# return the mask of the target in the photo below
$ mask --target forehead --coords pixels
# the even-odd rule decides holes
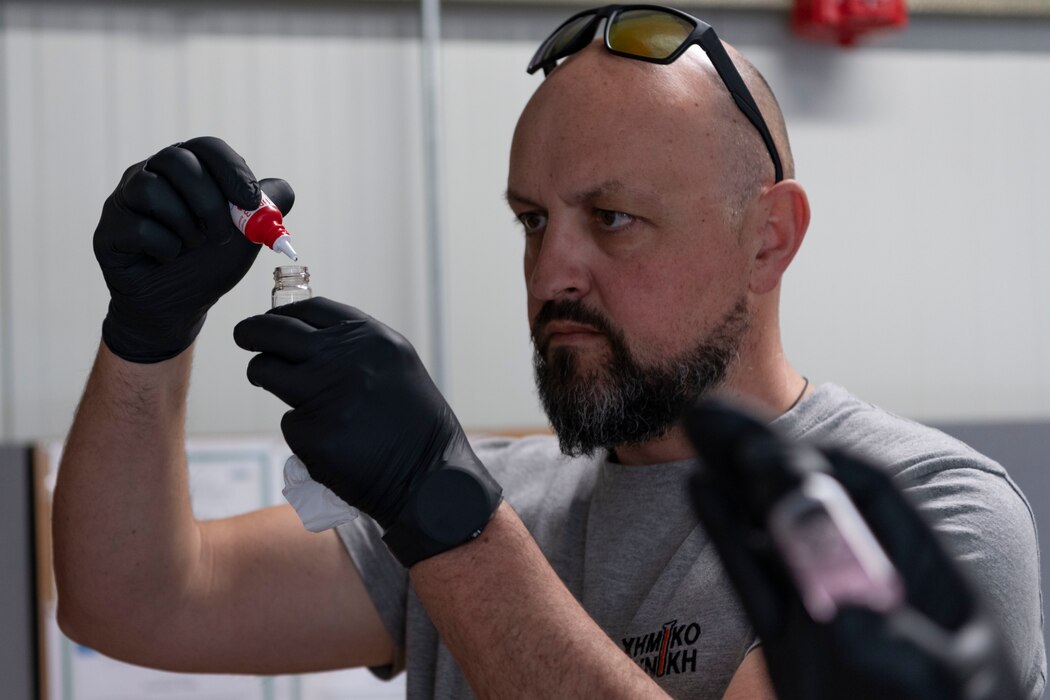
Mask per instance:
[[[721,84],[713,81],[705,55],[696,46],[672,65],[663,66],[613,56],[594,44],[562,63],[538,89],[520,117],[511,152],[511,178],[545,168],[552,175],[566,171],[597,170],[595,183],[607,180],[627,181],[646,174],[649,169],[687,174],[689,170],[716,158],[719,144],[719,115],[729,97],[716,90]]]

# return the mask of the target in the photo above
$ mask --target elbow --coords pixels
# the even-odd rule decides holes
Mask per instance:
[[[72,596],[59,595],[56,608],[56,619],[58,627],[62,634],[77,645],[89,648],[112,658],[130,663],[137,663],[136,650],[140,648],[141,638],[136,637],[137,630],[126,625],[119,624],[120,616],[114,611],[103,612],[98,608],[87,605]]]
[[[67,638],[78,644],[91,647],[91,642],[86,636],[86,630],[90,628],[82,622],[83,614],[78,610],[77,606],[60,595],[58,601],[56,612],[57,623],[60,630]]]
[[[56,601],[56,619],[60,631],[71,640],[79,644],[90,646],[89,642],[84,638],[85,631],[89,626],[83,622],[86,612],[83,600],[78,598],[75,588],[70,581],[76,578],[64,563],[63,559],[59,556],[60,548],[56,548],[53,564],[54,583],[57,596]]]
[[[120,593],[120,587],[113,580],[101,581],[92,572],[63,559],[60,555],[62,549],[56,548],[54,561],[55,611],[57,625],[62,634],[77,644],[107,654],[107,637],[121,631],[115,628],[123,617],[127,596]]]
[[[56,580],[57,597],[56,602],[56,619],[59,630],[68,638],[77,644],[104,652],[104,640],[98,637],[106,633],[106,621],[114,619],[112,614],[103,613],[104,601],[100,599],[93,599],[84,588],[75,586],[68,582],[68,577],[57,575]]]
[[[56,620],[60,632],[74,643],[91,649],[114,659],[134,664],[158,667],[152,653],[156,643],[157,616],[141,606],[132,606],[127,603],[127,596],[114,593],[101,593],[88,587],[72,585],[57,585]]]

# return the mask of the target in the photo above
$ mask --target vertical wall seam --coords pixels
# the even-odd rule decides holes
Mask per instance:
[[[421,96],[424,160],[425,221],[428,239],[429,267],[429,298],[431,367],[432,377],[437,387],[444,392],[449,392],[446,356],[446,336],[445,237],[443,176],[444,170],[442,144],[443,132],[441,114],[441,0],[421,0],[420,8],[421,24]]]
[[[13,418],[14,414],[13,397],[13,308],[12,304],[10,240],[11,233],[9,156],[11,152],[8,128],[8,88],[9,80],[7,54],[8,40],[8,2],[0,2],[0,440],[10,439],[13,435]]]

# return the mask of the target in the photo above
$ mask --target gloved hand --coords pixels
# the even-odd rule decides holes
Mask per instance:
[[[262,353],[248,363],[249,382],[266,389],[292,407],[281,420],[285,439],[316,481],[324,485],[350,505],[371,516],[384,530],[387,545],[405,566],[468,542],[480,533],[500,503],[501,488],[473,453],[458,421],[429,376],[411,345],[401,335],[359,310],[321,297],[284,305],[240,322],[234,329],[234,339],[241,348]]]
[[[692,482],[694,504],[758,634],[779,700],[883,699],[916,700],[1015,700],[1021,697],[1016,674],[1005,656],[998,631],[983,611],[979,600],[927,525],[882,470],[841,452],[788,442],[764,424],[724,402],[704,401],[686,412],[683,423],[702,460]],[[903,582],[903,600],[882,609],[846,602],[827,621],[815,621],[803,601],[798,578],[789,571],[783,549],[771,534],[768,517],[773,505],[810,470],[824,471],[834,477],[844,488]],[[823,558],[842,562],[843,556],[827,557],[829,542],[818,543]]]
[[[200,137],[162,149],[155,155],[126,169],[115,191],[106,200],[92,243],[112,298],[102,329],[103,342],[117,355],[132,362],[153,363],[174,357],[190,346],[198,334],[210,307],[243,277],[261,247],[248,241],[233,225],[228,202],[249,210],[259,207],[261,187],[284,213],[290,211],[295,195],[287,182],[277,179],[258,181],[243,159],[224,142],[216,137]]]

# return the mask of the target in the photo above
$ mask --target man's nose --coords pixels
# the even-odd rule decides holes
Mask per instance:
[[[589,252],[586,238],[566,227],[556,227],[549,224],[532,251],[527,248],[525,259],[525,272],[528,291],[531,296],[539,300],[579,299],[587,294],[591,287],[591,272],[587,263]]]

